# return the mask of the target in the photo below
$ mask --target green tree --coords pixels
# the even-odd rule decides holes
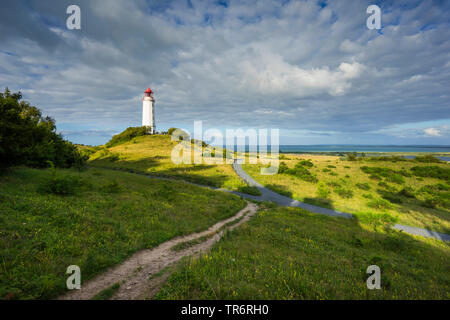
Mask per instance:
[[[50,117],[43,117],[41,111],[37,108],[22,100],[22,95],[20,92],[12,93],[7,87],[4,92],[0,94],[0,169],[4,169],[14,165],[26,165],[34,167],[47,167],[50,161],[57,167],[69,167],[73,165],[79,165],[84,163],[86,159],[81,155],[73,144],[63,139],[61,135],[56,133],[56,128],[55,121]]]

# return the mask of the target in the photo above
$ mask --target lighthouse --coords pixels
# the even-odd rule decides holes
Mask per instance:
[[[152,90],[150,88],[146,88],[148,89],[144,92],[143,103],[142,124],[142,126],[148,127],[148,130],[150,134],[154,134],[155,132],[154,106],[155,101]]]

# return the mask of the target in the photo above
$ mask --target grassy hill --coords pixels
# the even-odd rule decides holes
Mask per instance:
[[[146,135],[134,138],[130,141],[122,143],[112,147],[104,147],[94,153],[90,159],[89,164],[94,166],[124,168],[136,171],[150,173],[161,176],[176,178],[180,178],[195,183],[233,190],[238,190],[246,185],[235,173],[230,165],[224,164],[223,165],[207,164],[198,165],[194,164],[174,164],[171,158],[172,149],[179,143],[171,140],[169,135]]]
[[[245,202],[234,195],[176,182],[157,180],[134,174],[96,168],[91,168],[81,172],[76,170],[62,169],[55,173],[50,169],[15,168],[11,173],[0,177],[0,299],[19,299],[52,298],[65,291],[67,266],[80,265],[83,282],[119,262],[137,250],[153,247],[174,237],[204,230],[215,223],[232,215],[245,206]]]

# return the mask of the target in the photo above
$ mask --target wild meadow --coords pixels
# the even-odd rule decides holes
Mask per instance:
[[[449,270],[450,248],[448,243],[429,239],[419,239],[391,230],[388,226],[389,222],[368,221],[362,222],[358,220],[337,218],[312,214],[302,209],[268,206],[245,224],[230,232],[207,253],[197,258],[186,258],[174,271],[154,299],[450,299],[450,274]],[[366,281],[369,276],[366,272],[368,265],[378,265],[381,271],[381,290],[367,290]]]
[[[53,298],[66,291],[66,268],[70,265],[78,265],[82,272],[82,282],[118,263],[137,250],[153,247],[174,237],[204,230],[218,221],[233,215],[246,205],[239,197],[227,193],[214,191],[179,182],[163,181],[129,173],[97,168],[89,168],[81,171],[74,169],[35,169],[23,167],[15,167],[0,177],[0,299],[40,299]]]
[[[261,165],[243,165],[244,170],[258,182],[275,191],[301,201],[354,214],[361,219],[365,219],[369,216],[374,216],[407,225],[425,228],[450,234],[450,164],[439,161],[432,157],[419,157],[415,160],[410,160],[399,157],[377,157],[360,159],[344,157],[317,155],[281,155],[279,173],[274,175],[262,175],[260,171]]]

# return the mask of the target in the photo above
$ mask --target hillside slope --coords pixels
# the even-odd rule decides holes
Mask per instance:
[[[176,164],[172,162],[171,155],[172,149],[179,143],[175,141],[171,141],[170,135],[147,135],[137,137],[128,142],[123,143],[109,148],[103,147],[92,155],[89,162],[91,166],[112,167],[130,169],[137,171],[156,174],[156,175],[183,179],[195,183],[233,190],[238,190],[246,185],[234,172],[231,165],[223,164]]]

